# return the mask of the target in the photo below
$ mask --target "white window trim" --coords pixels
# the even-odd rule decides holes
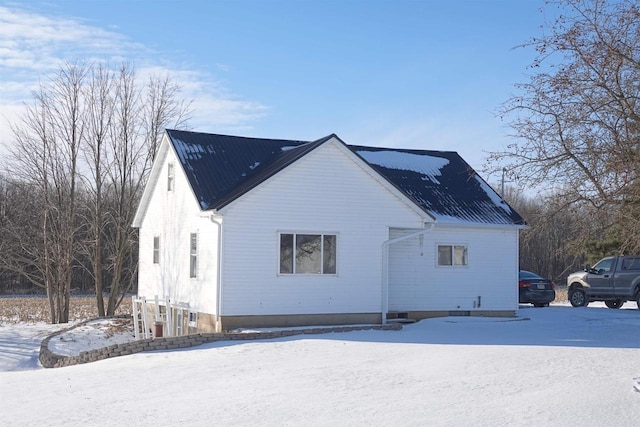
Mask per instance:
[[[437,268],[469,268],[469,245],[466,243],[436,243],[435,258],[435,264]],[[451,248],[452,260],[452,265],[443,265],[439,263],[439,248],[445,246]],[[455,264],[455,247],[464,247],[466,250],[466,264]]]
[[[340,240],[338,232],[299,231],[298,231],[278,231],[276,240],[277,250],[277,259],[276,272],[277,276],[288,277],[302,277],[306,276],[317,277],[335,277],[339,275],[339,267],[338,263],[340,247],[339,240]],[[295,235],[321,235],[321,268],[324,269],[324,236],[335,236],[336,242],[336,273],[295,273],[295,250],[296,242]],[[281,257],[281,234],[290,234],[294,235],[294,255],[293,265],[294,273],[280,273]]]

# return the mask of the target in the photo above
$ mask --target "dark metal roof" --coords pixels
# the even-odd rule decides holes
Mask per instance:
[[[303,146],[308,146],[310,142],[251,138],[192,132],[175,130],[167,130],[168,135],[202,210],[220,208],[266,179],[301,156],[305,151]]]
[[[395,149],[357,146],[348,147],[364,159],[378,172],[420,206],[441,222],[462,222],[525,225],[524,219],[514,210],[455,152]]]
[[[494,192],[456,152],[449,152],[346,146],[366,162],[384,178],[440,222],[467,222],[497,224],[524,224],[524,220]],[[241,137],[173,130],[166,131],[202,210],[220,209],[330,139],[338,137],[333,134],[313,142]]]

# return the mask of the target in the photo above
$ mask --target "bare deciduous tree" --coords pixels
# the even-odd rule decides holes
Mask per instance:
[[[520,93],[504,103],[501,114],[509,119],[517,140],[503,151],[490,154],[490,162],[496,170],[506,167],[510,174],[517,175],[523,185],[545,187],[565,202],[564,209],[579,209],[590,214],[589,227],[581,230],[580,236],[585,242],[605,233],[618,233],[621,237],[616,251],[640,252],[640,214],[638,197],[640,153],[639,131],[640,125],[640,10],[637,2],[629,0],[610,2],[603,0],[561,0],[548,2],[546,6],[557,6],[561,15],[546,28],[547,34],[524,45],[535,48],[539,55],[531,67],[538,72],[527,82],[517,86]]]
[[[40,221],[37,226],[42,240],[41,250],[37,253],[34,248],[21,247],[26,271],[39,271],[49,300],[52,323],[68,323],[70,290],[74,264],[78,226],[77,215],[78,165],[80,145],[84,130],[84,108],[82,90],[87,70],[82,63],[65,63],[57,74],[41,85],[38,93],[34,94],[35,102],[28,108],[21,124],[14,126],[15,144],[11,149],[13,161],[9,166],[14,176],[23,178],[25,182],[37,186],[41,191]]]
[[[0,224],[2,231],[15,238],[15,244],[5,238],[0,240],[3,253],[0,269],[20,274],[36,284],[45,288],[49,297],[52,323],[68,322],[70,293],[74,276],[82,268],[90,274],[95,285],[98,311],[100,315],[113,315],[127,292],[133,289],[137,275],[137,233],[130,225],[164,127],[183,127],[190,113],[189,105],[178,101],[179,87],[168,78],[151,77],[148,85],[140,85],[133,67],[124,63],[115,71],[105,63],[87,65],[80,63],[67,63],[34,94],[34,104],[27,109],[21,123],[13,126],[14,142],[10,160],[6,163],[13,179],[6,180],[5,193],[9,187],[19,189],[23,195],[29,190],[35,192],[34,197],[20,200],[29,215],[4,211]],[[108,301],[105,307],[104,296],[106,292]]]
[[[166,77],[162,78],[151,76],[147,85],[142,88],[137,82],[136,74],[133,68],[123,64],[116,75],[114,95],[114,114],[109,141],[108,151],[111,161],[107,175],[109,191],[109,208],[105,235],[108,264],[111,276],[106,314],[112,315],[126,293],[131,290],[137,277],[137,230],[131,227],[137,206],[163,131],[167,127],[184,127],[190,114],[189,103],[180,102],[177,97],[181,88]]]
[[[519,264],[521,269],[529,270],[553,279],[558,283],[563,283],[568,274],[581,268],[585,261],[583,255],[576,255],[566,249],[572,244],[577,229],[580,225],[580,220],[582,213],[564,209],[565,201],[559,196],[553,196],[543,200],[539,198],[529,196],[508,186],[504,197],[526,220],[529,228],[521,232],[520,240]]]
[[[143,125],[147,140],[148,151],[151,161],[155,158],[157,150],[165,128],[170,124],[176,128],[185,128],[191,116],[191,102],[186,102],[177,98],[181,88],[176,84],[172,82],[169,76],[160,77],[158,76],[151,76],[147,85],[146,101],[143,108]]]
[[[86,255],[90,260],[89,264],[92,268],[90,272],[94,280],[98,314],[105,317],[105,312],[103,295],[104,289],[103,259],[104,255],[104,233],[107,220],[104,204],[104,195],[106,183],[106,174],[110,167],[110,160],[107,155],[107,149],[113,117],[114,103],[112,92],[114,84],[112,72],[106,64],[98,63],[91,68],[88,83],[85,89],[85,96],[87,100],[87,129],[83,146],[88,175],[85,180],[88,196],[87,201],[89,214],[84,218],[84,222],[88,229],[88,244],[82,246]]]

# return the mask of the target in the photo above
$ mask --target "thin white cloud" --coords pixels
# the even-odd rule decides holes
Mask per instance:
[[[117,33],[92,26],[86,25],[79,21],[72,18],[50,17],[27,11],[0,6],[0,66],[42,72],[56,67],[62,59],[69,59],[98,55],[104,55],[111,56],[116,54],[125,55],[129,52],[146,50],[142,45],[129,41],[123,36]]]
[[[227,132],[247,129],[252,121],[258,120],[268,114],[270,108],[260,103],[244,99],[232,93],[210,74],[195,70],[171,70],[159,65],[150,65],[139,68],[137,72],[142,79],[146,79],[151,75],[162,76],[169,75],[172,81],[180,84],[182,96],[188,100],[193,100],[192,104],[193,116],[191,122],[192,127],[200,131],[215,132]]]
[[[106,60],[112,63],[128,62],[136,66],[139,76],[144,79],[151,75],[169,75],[173,81],[182,87],[182,95],[186,100],[194,99],[192,106],[194,110],[192,125],[199,129],[206,128],[212,131],[246,128],[251,126],[252,121],[264,116],[269,111],[267,107],[258,102],[243,99],[225,88],[210,73],[196,70],[177,69],[157,62],[158,54],[145,46],[129,39],[114,29],[106,29],[87,24],[76,18],[70,17],[49,16],[30,10],[0,6],[0,110],[0,153],[11,137],[9,123],[14,123],[21,115],[21,104],[31,102],[33,90],[37,89],[39,81],[57,70],[63,62]]]

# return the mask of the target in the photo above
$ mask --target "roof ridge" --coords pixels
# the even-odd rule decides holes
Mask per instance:
[[[347,145],[334,133],[312,141],[280,140],[261,138],[243,137],[167,129],[167,134],[202,210],[220,209],[305,156],[328,141],[334,140],[369,165],[379,175],[411,199],[417,205],[441,222],[462,222],[480,224],[518,225],[525,224],[524,219],[507,204],[500,202],[504,199],[484,181],[470,165],[455,151],[425,150]]]
[[[205,135],[215,137],[221,137],[233,139],[244,140],[269,141],[275,141],[291,143],[301,143],[305,144],[314,141],[297,140],[277,138],[251,137],[253,136],[242,136],[225,134],[206,132],[194,131],[183,129],[172,129],[166,128],[165,131],[169,133],[173,133],[176,132],[192,134]]]

